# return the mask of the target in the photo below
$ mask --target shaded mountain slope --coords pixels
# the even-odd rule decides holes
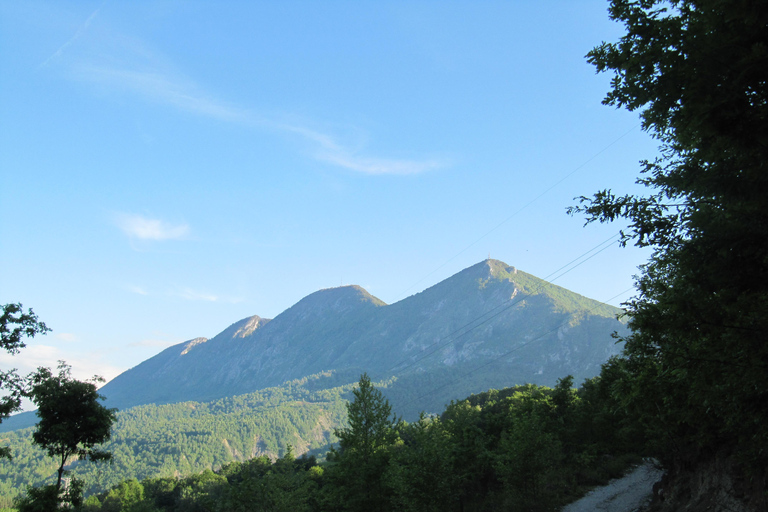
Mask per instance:
[[[326,370],[334,370],[346,375],[363,370],[377,378],[396,376],[401,386],[393,385],[391,393],[414,396],[405,383],[421,386],[427,381],[449,383],[461,397],[472,391],[527,382],[553,384],[556,378],[572,373],[578,379],[597,374],[601,363],[619,350],[610,334],[625,327],[614,318],[619,310],[560,288],[494,260],[487,260],[466,269],[426,290],[389,306],[359,287],[347,286],[314,292],[270,321],[254,317],[241,320],[210,340],[198,339],[177,345],[125,372],[102,388],[110,406],[124,408],[147,403],[169,403],[188,400],[204,401],[246,393]],[[450,379],[467,373],[466,383],[473,382],[470,389]]]

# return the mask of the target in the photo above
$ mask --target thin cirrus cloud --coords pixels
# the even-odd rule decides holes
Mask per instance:
[[[301,126],[284,124],[262,118],[250,111],[224,102],[201,92],[195,84],[183,78],[176,78],[156,72],[142,72],[92,66],[82,66],[78,77],[132,91],[153,101],[169,105],[184,111],[222,121],[265,127],[299,136],[313,147],[310,152],[315,159],[350,170],[371,175],[403,175],[416,174],[445,167],[445,162],[433,159],[419,160],[393,159],[362,156],[346,147],[329,135]]]
[[[309,153],[314,159],[349,170],[370,175],[413,175],[445,167],[447,162],[433,159],[417,160],[384,158],[367,156],[352,150],[328,135],[300,126],[288,126],[275,120],[267,119],[246,108],[228,103],[205,92],[192,80],[180,74],[166,71],[171,67],[137,40],[120,36],[114,30],[98,31],[94,38],[99,38],[100,55],[107,57],[108,65],[98,64],[90,56],[86,59],[78,58],[75,47],[84,44],[88,38],[84,36],[92,27],[104,4],[101,5],[85,21],[71,38],[39,66],[44,68],[54,61],[60,61],[65,52],[75,54],[73,59],[67,59],[71,78],[102,86],[108,89],[127,91],[154,102],[170,106],[182,111],[222,121],[281,132],[300,137],[311,146]],[[115,66],[113,62],[123,62],[129,65]]]
[[[347,169],[367,174],[375,175],[386,174],[400,175],[415,174],[440,168],[445,166],[445,162],[437,160],[407,160],[374,158],[357,155],[330,136],[301,126],[291,125],[279,125],[280,129],[302,136],[306,140],[311,142],[315,146],[314,157],[319,160],[334,164]]]
[[[40,68],[46,67],[53,61],[61,57],[67,49],[85,33],[89,26],[96,17],[101,9],[101,6],[94,11],[78,29],[74,35],[61,46],[43,62],[40,64]]]
[[[243,299],[239,297],[225,296],[218,295],[189,288],[182,288],[171,294],[183,299],[193,301],[219,302],[234,304],[243,302]]]
[[[191,230],[187,224],[172,224],[158,219],[154,219],[134,214],[121,214],[117,216],[116,222],[119,228],[129,237],[133,239],[158,241],[169,240],[177,240],[185,238]]]
[[[128,285],[127,284],[126,289],[132,293],[144,296],[148,296],[150,294],[147,290],[140,286],[134,285]]]
[[[21,354],[11,355],[4,352],[0,353],[0,364],[16,367],[20,374],[26,374],[41,367],[56,368],[65,357],[64,351],[58,347],[50,345],[35,344],[27,347]],[[90,379],[93,375],[99,375],[108,381],[116,376],[124,370],[107,363],[103,360],[101,352],[89,352],[81,354],[77,354],[73,357],[71,352],[66,355],[66,363],[72,367],[72,374],[74,378],[82,380]]]
[[[254,120],[254,116],[245,109],[241,109],[206,95],[193,83],[186,79],[154,71],[139,71],[90,65],[78,65],[76,74],[78,78],[112,87],[131,91],[156,102],[166,104],[187,112],[230,122],[250,122]]]

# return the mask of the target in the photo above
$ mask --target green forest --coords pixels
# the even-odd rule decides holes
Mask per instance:
[[[287,444],[302,452],[326,446],[334,440],[333,429],[343,423],[346,416],[344,396],[349,395],[352,384],[328,389],[315,389],[317,382],[334,381],[332,374],[322,374],[290,382],[280,387],[207,403],[187,402],[177,404],[140,406],[118,413],[112,429],[111,440],[102,447],[113,455],[110,463],[86,463],[75,460],[69,467],[69,476],[86,481],[85,493],[100,492],[128,478],[173,477],[192,474],[207,469],[217,469],[233,461],[242,461],[261,456],[277,457],[285,452]],[[2,442],[10,451],[13,460],[0,460],[0,507],[11,505],[13,498],[30,485],[36,486],[53,483],[56,464],[41,448],[31,443],[34,427],[3,434]]]
[[[642,128],[659,142],[659,157],[641,162],[642,195],[622,195],[605,188],[569,210],[591,222],[627,222],[620,240],[653,250],[636,281],[636,295],[625,304],[628,328],[622,355],[608,360],[600,374],[575,388],[572,377],[562,377],[553,388],[531,384],[484,392],[450,404],[438,415],[423,415],[410,423],[401,419],[380,390],[393,382],[373,383],[364,373],[357,384],[318,389],[310,378],[281,387],[213,402],[138,407],[118,414],[107,450],[114,450],[112,462],[83,461],[72,466],[66,501],[83,510],[138,511],[338,510],[361,511],[412,510],[416,511],[555,510],[646,457],[653,457],[666,471],[663,496],[657,495],[656,510],[768,510],[768,343],[768,211],[764,206],[768,191],[768,3],[727,0],[611,0],[608,15],[627,29],[617,43],[602,43],[586,55],[598,72],[612,73],[611,89],[603,103],[640,112]],[[2,454],[15,457],[3,463],[5,505],[24,511],[51,510],[61,499],[52,479],[58,465],[30,441],[46,446],[39,428],[5,434]],[[13,352],[23,345],[20,339],[48,329],[33,316],[7,317],[3,311],[3,348]],[[17,409],[25,387],[17,375],[0,375],[12,393],[0,402],[0,418]],[[44,484],[13,500],[9,497],[33,482]],[[50,375],[40,375],[40,390],[55,383]],[[89,441],[76,453],[90,457],[94,444]],[[30,393],[44,404],[50,401],[35,387]],[[17,332],[4,329],[15,321],[23,323]]]
[[[209,426],[209,430],[179,434],[183,427],[162,438],[152,436],[135,445],[136,453],[115,453],[113,464],[130,475],[85,498],[81,510],[138,511],[207,511],[270,510],[278,511],[368,510],[553,510],[581,495],[587,489],[621,475],[628,466],[640,460],[643,436],[620,412],[610,394],[612,382],[599,376],[574,389],[570,378],[562,379],[555,388],[532,385],[489,391],[450,404],[440,416],[425,416],[411,423],[399,419],[379,389],[363,374],[344,410],[344,426],[333,430],[338,443],[327,454],[295,456],[294,445],[277,445],[277,437],[260,441],[266,454],[252,453],[252,445],[226,445],[216,436],[228,432],[232,439],[253,438],[256,427],[241,415],[238,420]],[[225,403],[175,405],[168,409],[135,408],[119,418],[113,438],[130,435],[141,424],[165,428],[199,414],[206,416],[215,407],[226,407],[235,415],[260,401],[259,407],[268,407],[280,392],[289,397],[289,387],[274,394],[253,394]],[[288,405],[263,421],[271,422],[280,439],[298,439],[292,420],[309,432],[317,418],[309,412],[291,415]],[[88,471],[73,470],[71,476],[82,479],[92,493],[94,480],[105,481],[109,463],[91,464]],[[313,397],[320,403],[328,403],[329,393]],[[35,510],[19,502],[20,510]],[[20,459],[12,464],[25,467]],[[246,435],[232,431],[240,427]]]

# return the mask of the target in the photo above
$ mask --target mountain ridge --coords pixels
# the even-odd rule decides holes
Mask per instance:
[[[306,296],[271,320],[255,316],[240,320],[209,340],[196,343],[192,340],[172,347],[176,352],[183,346],[184,356],[169,358],[168,349],[119,376],[102,388],[109,405],[123,408],[144,403],[169,403],[186,400],[205,401],[249,392],[324,371],[357,368],[383,378],[403,368],[409,374],[462,367],[473,362],[508,355],[506,363],[521,373],[520,377],[540,375],[559,358],[574,357],[573,364],[555,365],[570,373],[598,373],[599,363],[581,361],[577,353],[588,349],[570,347],[573,331],[592,330],[587,325],[599,324],[603,343],[598,359],[602,362],[618,351],[609,333],[623,327],[613,318],[620,310],[589,299],[525,273],[500,261],[488,259],[473,265],[422,291],[389,305],[355,285],[323,289]],[[550,352],[557,349],[552,342],[561,343],[562,353],[550,361],[523,362],[527,344],[538,337],[546,338]]]
[[[281,385],[286,382],[329,371],[334,373],[336,385],[352,384],[363,371],[380,381],[395,378],[386,393],[395,406],[407,405],[402,414],[414,418],[421,410],[440,411],[449,400],[483,391],[527,383],[553,386],[557,379],[572,373],[576,381],[599,374],[600,365],[622,349],[610,335],[615,331],[626,332],[626,326],[615,318],[622,310],[582,296],[524,272],[501,261],[488,259],[468,267],[431,287],[388,305],[357,285],[323,289],[306,296],[271,320],[255,315],[236,321],[212,338],[195,338],[172,346],[124,372],[101,388],[108,406],[123,409],[145,404],[167,404],[189,401],[206,402]],[[0,432],[30,426],[36,421],[34,413],[23,413],[0,423]]]

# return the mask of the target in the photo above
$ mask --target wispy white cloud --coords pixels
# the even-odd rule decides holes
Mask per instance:
[[[79,39],[88,28],[91,23],[96,17],[104,3],[94,11],[78,29],[72,37],[68,40],[43,62],[40,64],[40,68],[48,66],[49,63],[59,58],[67,49],[71,45],[78,39]]]
[[[219,296],[208,293],[201,292],[193,290],[189,288],[185,288],[181,290],[175,295],[187,300],[216,302],[220,300]]]
[[[144,240],[154,240],[158,241],[176,239],[182,239],[189,234],[191,228],[186,224],[171,224],[158,219],[154,219],[135,214],[118,214],[116,220],[117,225],[126,235],[132,238]]]
[[[103,84],[133,92],[155,101],[172,106],[184,111],[229,122],[253,122],[254,116],[248,111],[226,103],[204,93],[190,80],[180,77],[173,77],[168,74],[156,71],[142,71],[105,67],[88,64],[77,66],[77,76],[82,79]]]
[[[139,286],[133,285],[127,285],[126,288],[129,291],[136,294],[146,296],[150,293],[143,288]]]
[[[237,123],[250,128],[258,128],[298,136],[310,145],[309,153],[314,159],[349,170],[370,175],[408,175],[417,174],[445,167],[448,163],[434,159],[406,159],[369,156],[362,148],[353,149],[351,145],[340,142],[337,137],[312,129],[301,123],[284,123],[275,118],[268,118],[240,105],[229,103],[207,92],[193,80],[174,69],[173,65],[151,51],[141,42],[111,31],[98,32],[100,45],[99,57],[85,51],[85,57],[70,59],[71,78],[103,86],[108,89],[126,92],[137,95],[147,100],[172,107],[184,112],[230,123]],[[99,12],[100,8],[91,15],[70,40],[57,50],[43,65],[58,57],[76,40],[81,37]]]
[[[187,300],[194,301],[217,302],[236,304],[243,302],[244,299],[240,297],[229,296],[225,296],[204,291],[196,290],[188,287],[179,288],[170,294],[170,295]]]
[[[336,141],[332,136],[305,127],[294,125],[278,125],[281,129],[301,136],[306,140],[314,144],[313,156],[317,159],[351,170],[373,175],[390,174],[399,175],[416,174],[440,168],[446,166],[446,162],[433,159],[417,160],[377,158],[362,156]]]
[[[443,162],[435,160],[407,160],[387,159],[363,157],[341,153],[321,154],[316,155],[319,159],[351,170],[373,175],[380,175],[384,174],[395,175],[404,175],[417,174],[440,168],[446,166]]]
[[[72,333],[56,333],[55,336],[56,338],[66,342],[74,342],[78,340],[78,336]]]
[[[433,159],[420,160],[377,158],[364,156],[342,144],[330,135],[298,125],[288,125],[262,118],[247,109],[223,102],[200,91],[196,84],[186,79],[156,72],[148,72],[90,66],[81,66],[79,73],[80,77],[122,88],[187,112],[223,121],[263,127],[297,135],[312,145],[311,154],[315,159],[350,170],[372,175],[390,174],[395,175],[416,174],[444,167],[446,162]]]
[[[104,362],[99,353],[92,353],[84,355],[80,354],[64,353],[60,348],[49,345],[35,344],[25,347],[20,354],[11,355],[4,352],[0,353],[0,364],[4,368],[17,368],[19,374],[27,374],[41,367],[56,368],[60,360],[64,360],[72,367],[72,377],[81,380],[87,380],[97,374],[108,381],[124,371],[124,368],[119,368]]]

